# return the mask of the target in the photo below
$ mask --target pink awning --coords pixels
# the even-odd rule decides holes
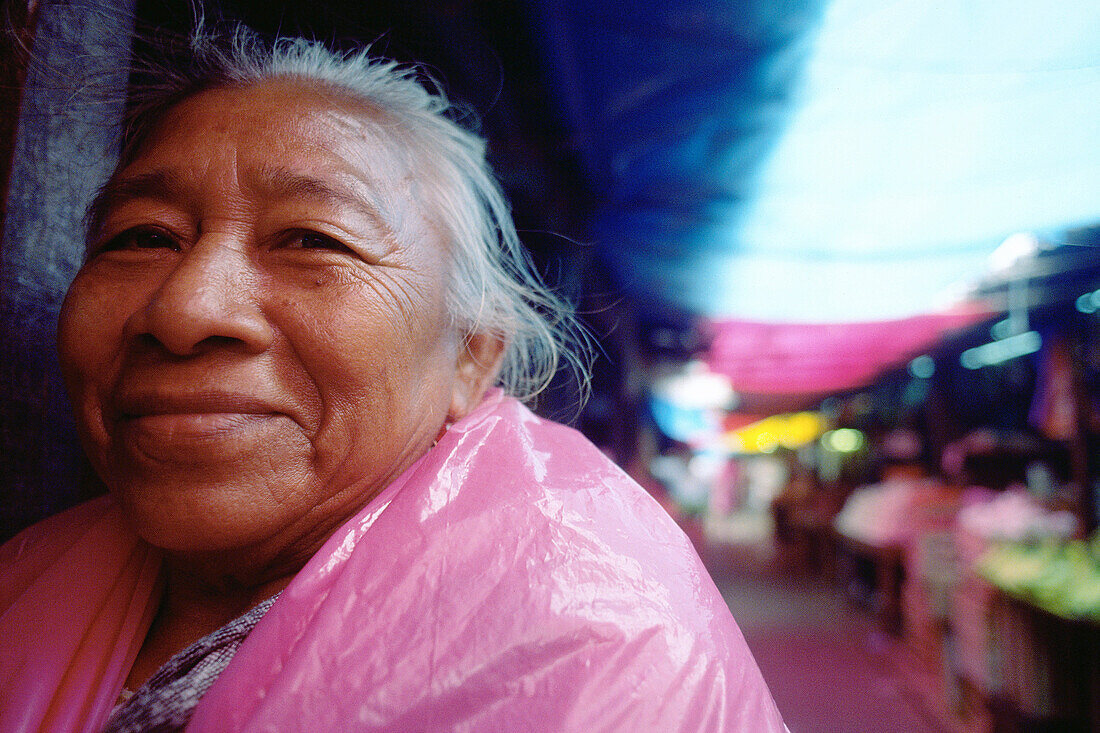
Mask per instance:
[[[982,307],[971,305],[948,312],[922,315],[896,320],[838,324],[767,323],[737,320],[712,321],[708,324],[714,338],[706,357],[707,366],[713,371],[728,376],[737,392],[753,394],[816,394],[841,391],[866,385],[883,373],[930,349],[947,334],[986,320],[994,314]]]

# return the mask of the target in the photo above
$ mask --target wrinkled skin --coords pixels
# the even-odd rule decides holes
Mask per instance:
[[[292,576],[330,534],[429,448],[448,419],[456,419],[478,403],[493,375],[500,344],[474,356],[443,307],[450,253],[410,164],[395,134],[377,113],[318,86],[282,79],[245,88],[205,91],[174,108],[131,163],[113,177],[100,210],[102,223],[64,305],[60,322],[60,354],[85,447],[93,464],[142,537],[204,575],[247,585]]]

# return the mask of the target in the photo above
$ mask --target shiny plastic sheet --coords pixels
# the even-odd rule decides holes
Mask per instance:
[[[189,731],[286,731],[290,730],[423,731],[467,730],[632,731],[784,730],[779,714],[725,604],[684,535],[649,496],[575,431],[541,420],[513,400],[494,394],[470,416],[451,427],[440,443],[330,539],[282,594],[199,705]],[[100,699],[117,693],[122,681],[104,680]],[[76,598],[42,604],[40,612],[81,602]],[[134,643],[121,633],[113,645]],[[104,640],[103,658],[114,653]],[[52,586],[63,597],[63,582]]]
[[[0,731],[82,731],[92,733],[100,729],[117,698],[148,629],[159,600],[159,554],[126,528],[117,504],[103,496],[37,524],[0,547]]]

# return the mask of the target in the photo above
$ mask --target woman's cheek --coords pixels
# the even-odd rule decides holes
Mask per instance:
[[[59,320],[58,338],[59,354],[65,384],[74,407],[79,429],[86,442],[91,441],[88,449],[105,444],[108,438],[102,416],[102,396],[113,378],[113,371],[121,345],[122,329],[117,307],[125,304],[124,293],[107,292],[79,273],[63,303]]]
[[[58,337],[59,356],[66,383],[74,400],[79,396],[73,392],[79,392],[80,373],[87,367],[90,347],[96,339],[96,334],[89,332],[94,330],[94,319],[89,317],[89,310],[79,279],[71,286],[62,306],[59,320]]]

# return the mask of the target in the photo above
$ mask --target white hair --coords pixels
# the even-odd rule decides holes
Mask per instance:
[[[452,262],[446,302],[452,320],[465,334],[488,333],[504,340],[506,347],[497,383],[519,399],[531,399],[548,385],[561,363],[572,369],[583,394],[587,388],[590,340],[568,303],[549,289],[539,277],[518,237],[505,196],[486,161],[486,142],[457,121],[460,116],[440,88],[417,68],[372,56],[368,48],[343,53],[333,51],[318,41],[283,37],[268,46],[246,27],[237,24],[230,33],[215,35],[203,31],[201,19],[183,59],[157,64],[147,75],[152,83],[138,85],[124,131],[119,171],[132,161],[168,111],[183,100],[205,90],[251,84],[282,77],[303,80],[331,88],[381,111],[399,127],[398,144],[405,144],[408,156],[432,177],[433,218],[446,230]]]

